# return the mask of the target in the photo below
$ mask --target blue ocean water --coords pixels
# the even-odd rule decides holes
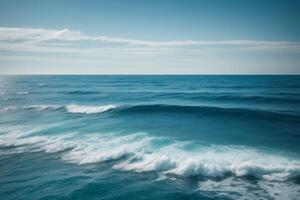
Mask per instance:
[[[64,76],[0,76],[0,199],[157,199],[299,199],[300,193],[300,76],[169,76]]]

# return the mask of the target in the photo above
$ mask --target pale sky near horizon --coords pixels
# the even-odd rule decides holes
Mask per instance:
[[[42,0],[29,0],[25,1],[11,0],[0,0],[0,74],[300,74],[300,1],[244,0],[141,0],[54,0],[50,1]]]

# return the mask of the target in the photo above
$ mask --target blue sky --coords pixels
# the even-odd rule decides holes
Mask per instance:
[[[11,73],[42,74],[75,74],[79,73],[116,74],[170,74],[233,74],[300,73],[300,1],[234,0],[199,0],[195,1],[187,0],[182,1],[170,0],[142,0],[138,1],[114,0],[71,0],[38,0],[17,1],[13,0],[0,0],[0,73],[5,74]]]

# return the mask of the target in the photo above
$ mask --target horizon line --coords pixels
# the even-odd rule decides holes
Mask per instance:
[[[207,76],[218,76],[218,75],[222,76],[226,75],[231,76],[248,76],[246,75],[253,76],[266,76],[270,75],[275,76],[299,76],[300,74],[300,73],[223,73],[225,74],[219,73],[202,73],[204,74],[198,73],[193,74],[191,73],[186,73],[188,74],[182,73],[169,73],[171,74],[165,73],[156,73],[152,74],[148,73],[116,73],[110,74],[92,73],[94,74],[88,73],[81,73],[73,74],[69,73],[63,74],[57,74],[55,73],[51,74],[44,73],[40,74],[0,74],[0,76],[49,76],[53,75],[54,76],[202,76],[200,75]]]

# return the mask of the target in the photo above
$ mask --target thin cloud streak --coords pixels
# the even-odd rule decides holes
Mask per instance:
[[[92,41],[106,43],[110,43],[128,46],[158,47],[181,47],[198,46],[225,47],[229,46],[244,47],[253,47],[257,49],[272,50],[282,50],[300,48],[300,42],[284,41],[267,41],[245,40],[232,40],[212,41],[200,40],[158,41],[137,40],[137,39],[120,38],[103,36],[90,36],[82,34],[80,31],[75,31],[67,29],[56,30],[54,29],[44,29],[22,28],[18,28],[0,27],[0,42],[2,42],[1,46],[3,46],[3,43],[10,44],[35,45],[44,44],[44,45],[52,41],[81,42],[88,41]]]

